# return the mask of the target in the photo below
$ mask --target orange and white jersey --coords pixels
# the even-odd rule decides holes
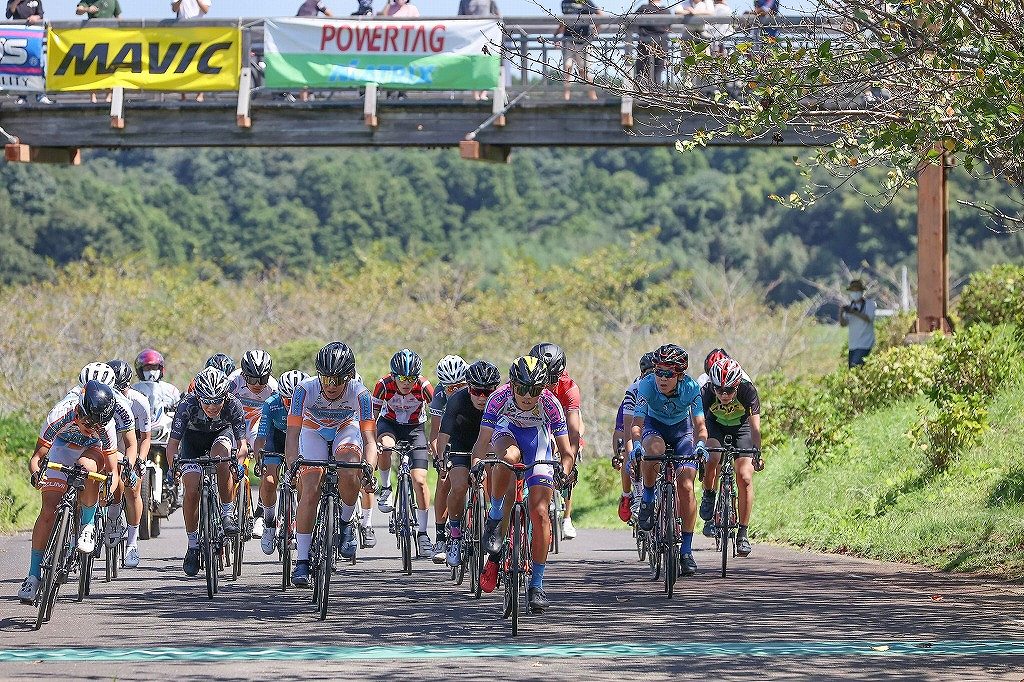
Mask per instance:
[[[77,402],[62,400],[49,413],[39,435],[39,443],[51,449],[56,444],[63,445],[72,450],[83,451],[94,448],[100,450],[105,456],[117,453],[117,435],[114,420],[110,420],[105,426],[94,431],[89,430],[83,431],[75,417]]]
[[[349,381],[341,395],[335,400],[329,400],[322,394],[319,377],[312,377],[295,387],[287,420],[288,427],[298,426],[317,432],[327,441],[333,440],[338,431],[357,421],[360,431],[375,429],[375,425],[369,391],[359,382],[355,380]]]
[[[247,438],[251,447],[257,437],[259,422],[262,412],[262,403],[278,391],[278,384],[274,378],[270,377],[268,384],[259,392],[253,392],[246,383],[240,371],[236,371],[232,376],[229,391],[238,398],[242,405],[247,428]]]

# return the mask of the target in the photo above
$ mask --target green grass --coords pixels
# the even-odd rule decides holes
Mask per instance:
[[[923,399],[897,405],[852,419],[855,446],[847,458],[806,471],[802,443],[791,441],[781,452],[771,453],[766,470],[755,479],[757,495],[752,533],[759,539],[796,544],[824,551],[848,553],[890,561],[909,561],[952,571],[977,571],[1015,579],[1024,577],[1024,464],[1019,457],[1024,448],[1024,433],[1019,420],[1024,411],[1024,385],[1005,386],[990,404],[990,428],[979,447],[965,452],[942,473],[931,468],[924,454],[910,449],[906,435],[925,403]]]
[[[0,420],[0,532],[10,532],[28,528],[37,516],[39,507],[39,494],[29,485],[27,464],[34,448],[37,432],[30,423],[19,417],[13,416],[2,416]]]

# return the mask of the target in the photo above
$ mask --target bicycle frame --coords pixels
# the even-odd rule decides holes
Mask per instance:
[[[727,577],[727,568],[730,551],[734,558],[737,554],[737,546],[739,521],[738,516],[737,491],[734,462],[737,455],[750,454],[756,456],[761,452],[755,448],[745,449],[736,448],[729,438],[721,447],[708,448],[708,452],[720,453],[721,457],[716,487],[717,491],[714,512],[712,518],[715,530],[716,550],[721,552],[721,577]]]
[[[679,569],[679,552],[681,539],[679,529],[680,520],[677,513],[676,494],[676,471],[678,466],[686,462],[693,462],[696,458],[689,456],[677,456],[671,446],[667,446],[663,456],[642,455],[642,461],[660,463],[656,486],[655,514],[656,518],[654,527],[650,533],[648,553],[654,581],[663,576],[663,591],[671,599]]]
[[[205,568],[208,598],[212,599],[219,589],[219,572],[222,568],[225,539],[221,516],[221,509],[218,489],[217,468],[222,463],[237,464],[236,456],[237,450],[232,450],[229,455],[220,457],[205,456],[187,460],[183,462],[176,461],[176,467],[183,463],[197,464],[201,469],[199,497],[199,546],[201,553],[202,563]],[[234,477],[238,469],[232,465]]]
[[[397,453],[399,458],[397,480],[397,491],[391,513],[390,527],[394,529],[398,548],[401,554],[402,570],[406,575],[412,575],[412,547],[419,529],[415,511],[415,502],[411,472],[411,454],[417,451],[428,451],[426,446],[412,447],[408,441],[398,441],[390,448],[382,448],[382,450]]]

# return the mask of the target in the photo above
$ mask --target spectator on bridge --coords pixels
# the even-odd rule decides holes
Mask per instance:
[[[296,16],[301,17],[316,17],[321,14],[327,17],[333,17],[333,15],[326,6],[322,0],[305,0],[299,7]]]
[[[839,317],[840,326],[848,328],[849,340],[848,366],[851,368],[863,364],[866,357],[871,351],[875,343],[875,334],[874,323],[876,312],[876,304],[874,300],[865,297],[865,287],[861,279],[853,279],[847,289],[850,295],[850,303],[840,308]]]
[[[121,9],[118,0],[82,0],[76,7],[76,15],[86,15],[86,20],[97,18],[120,18],[121,14]],[[91,103],[97,103],[97,97],[95,91],[89,95]],[[108,91],[106,98],[106,102],[111,102],[111,96]]]
[[[415,18],[420,16],[420,10],[409,0],[391,0],[378,15],[383,16],[388,16],[404,18]],[[406,99],[408,93],[400,90],[394,93],[390,90],[387,90],[386,99],[391,99],[393,94],[400,100]]]
[[[779,15],[780,11],[778,0],[754,0],[754,5],[752,11],[747,13],[755,16],[759,18],[763,21],[770,21]],[[775,39],[778,35],[778,28],[769,28],[764,30],[765,35]],[[755,42],[760,43],[760,30],[755,35]]]
[[[458,11],[458,16],[488,16],[501,17],[500,11],[495,0],[460,0]],[[489,99],[487,91],[474,91],[474,100],[480,101]],[[503,71],[505,67],[503,61],[502,67]]]
[[[712,0],[685,0],[680,6],[676,13],[684,15],[714,15],[714,4]]]
[[[8,0],[6,8],[6,18],[20,21],[24,21],[30,24],[35,24],[42,23],[44,14],[42,0]]]
[[[703,33],[704,38],[711,41],[710,52],[714,55],[725,56],[728,52],[724,41],[733,34],[734,30],[730,24],[720,23],[714,24],[707,24]],[[712,15],[717,18],[732,17],[733,11],[726,0],[714,0]]]
[[[661,85],[662,75],[665,69],[668,46],[669,25],[665,24],[644,24],[641,18],[638,22],[638,30],[637,57],[634,67],[637,88],[654,87]],[[637,15],[652,14],[668,15],[670,11],[661,5],[663,0],[649,0],[637,10]]]
[[[177,20],[181,21],[204,17],[210,11],[212,4],[212,0],[172,0],[171,5],[172,12],[175,12]],[[200,92],[196,96],[196,102],[204,102],[204,94]],[[185,101],[187,97],[185,93],[181,93],[181,100]]]
[[[373,16],[373,0],[357,0],[357,10],[350,15],[352,16]]]
[[[588,49],[595,31],[594,23],[590,17],[604,14],[592,0],[562,0],[561,6],[562,12],[568,18],[560,24],[554,35],[556,40],[561,35],[565,35],[563,52],[564,88],[564,98],[567,102],[571,98],[570,85],[574,70],[582,80],[593,86],[593,81],[588,74]],[[590,100],[597,100],[596,90],[592,86],[589,93]]]

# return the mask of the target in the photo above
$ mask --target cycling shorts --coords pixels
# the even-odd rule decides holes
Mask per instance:
[[[74,447],[58,439],[51,447],[47,455],[48,462],[69,466],[76,465],[82,457],[95,461],[99,466],[99,471],[103,470],[103,460],[102,453],[96,448],[84,448]],[[62,471],[46,469],[42,489],[66,489],[67,475]]]
[[[283,455],[285,447],[286,432],[275,428],[271,426],[272,432],[270,436],[266,441],[264,445],[264,453],[262,459],[264,466],[280,466],[283,462]]]
[[[451,468],[456,468],[460,467],[465,468],[469,468],[471,463],[471,455],[452,454],[450,451],[446,456]]]
[[[348,455],[355,454],[361,456],[363,444],[362,436],[357,422],[350,422],[337,429],[329,429],[325,428],[315,429],[301,427],[299,439],[299,454],[304,460],[316,462],[326,462],[328,458],[328,443],[333,440],[333,452],[335,460],[343,460],[342,455]],[[333,436],[329,440],[326,436]]]
[[[521,462],[528,466],[538,461],[553,461],[548,430],[545,426],[519,427],[502,418],[497,423],[491,439],[492,446],[499,438],[508,437],[513,439],[521,454]],[[539,485],[553,488],[553,479],[554,469],[552,465],[541,465],[532,469],[526,480],[527,486]]]
[[[724,444],[726,437],[731,437],[733,446],[740,449],[749,449],[753,448],[753,444],[750,426],[748,421],[736,426],[723,426],[719,424],[713,419],[709,419],[707,424],[709,439],[714,439]],[[737,453],[735,458],[752,457],[752,454],[741,454]]]
[[[388,434],[392,436],[396,442],[406,441],[414,448],[420,447],[426,448],[427,442],[424,424],[401,424],[381,416],[377,421],[377,431],[378,443],[383,435]],[[410,468],[415,469],[428,469],[429,453],[426,449],[410,452]]]
[[[642,441],[646,441],[647,437],[656,436],[660,437],[665,443],[673,448],[677,456],[693,456],[695,451],[695,445],[693,441],[692,425],[689,419],[684,419],[676,424],[668,425],[648,416],[645,419],[642,435]],[[678,468],[688,468],[697,469],[698,465],[696,461],[690,461],[680,464]]]
[[[235,441],[230,426],[226,426],[223,430],[210,432],[187,430],[183,434],[176,459],[179,464],[179,470],[182,475],[195,473],[202,474],[202,467],[197,464],[187,461],[202,457],[208,456],[215,444],[221,444],[229,451],[235,447]]]

